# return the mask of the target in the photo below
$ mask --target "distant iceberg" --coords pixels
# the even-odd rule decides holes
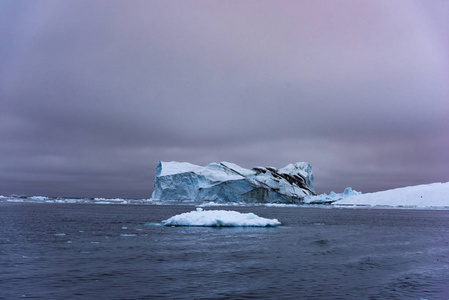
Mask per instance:
[[[49,198],[45,196],[33,196],[29,198],[33,199],[31,200],[42,201],[49,200]]]
[[[172,217],[166,220],[162,221],[162,224],[166,226],[190,226],[213,227],[264,227],[277,226],[282,224],[276,219],[269,219],[260,217],[252,213],[240,213],[235,211],[217,210],[211,210],[205,211],[198,207],[197,210],[186,213],[183,213]]]
[[[350,196],[335,202],[336,205],[353,205],[376,206],[412,207],[449,207],[449,182],[445,183],[436,183],[406,187],[371,193]]]
[[[307,162],[300,162],[278,169],[271,167],[255,167],[250,170],[228,162],[212,163],[204,167],[182,162],[159,162],[157,167],[152,200],[167,200],[209,202],[207,201],[220,202],[270,203],[300,203],[303,198],[310,195],[315,195],[313,184],[313,178],[312,167]]]
[[[332,192],[328,195],[324,193],[325,194],[315,195],[317,196],[312,195],[308,196],[303,199],[303,202],[307,204],[330,204],[348,197],[353,196],[361,195],[361,192],[356,191],[351,188],[352,187],[347,187],[344,191],[344,192],[339,194],[334,192]]]

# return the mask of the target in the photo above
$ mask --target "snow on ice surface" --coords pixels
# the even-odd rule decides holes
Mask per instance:
[[[205,211],[198,207],[197,210],[186,213],[183,213],[172,217],[166,220],[162,221],[162,224],[166,226],[192,226],[215,227],[264,227],[282,225],[277,219],[269,219],[260,217],[252,213],[240,213],[235,211],[217,210],[211,210]]]
[[[233,163],[227,162],[221,162],[221,165],[223,165],[230,169],[231,169],[243,176],[253,176],[257,173],[255,171],[243,168]]]
[[[216,163],[212,163],[205,167],[199,166],[185,162],[178,162],[174,163],[170,162],[161,162],[162,166],[160,176],[164,176],[177,174],[182,173],[188,173],[190,172],[198,174],[211,179],[211,180],[216,181],[235,180],[242,179],[242,176],[235,174],[230,174],[220,165]]]
[[[308,176],[308,172],[303,170],[308,170],[308,168],[310,168],[309,164],[305,162],[298,162],[294,164],[290,164],[278,170],[279,172],[280,173],[292,175],[296,173],[300,173],[302,176],[306,177]]]
[[[378,192],[373,193],[369,193],[347,197],[334,203],[337,205],[365,205],[372,206],[421,207],[449,207],[449,182],[445,183],[436,183],[400,188]]]

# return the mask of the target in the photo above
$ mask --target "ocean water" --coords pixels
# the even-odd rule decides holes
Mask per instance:
[[[0,299],[223,299],[449,299],[449,211],[414,210],[344,209],[261,207],[236,207],[216,208],[246,212],[252,212],[262,217],[276,218],[284,224],[275,228],[218,228],[166,227],[158,225],[161,221],[179,213],[195,210],[193,206],[58,204],[14,203],[0,203]]]

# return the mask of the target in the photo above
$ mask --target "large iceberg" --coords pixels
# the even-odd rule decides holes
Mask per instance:
[[[152,200],[200,201],[227,202],[266,203],[300,203],[303,198],[309,195],[315,195],[313,184],[313,175],[311,165],[305,162],[300,162],[278,169],[271,167],[255,167],[251,169],[246,169],[230,162],[212,163],[204,167],[182,162],[159,162],[157,167]]]

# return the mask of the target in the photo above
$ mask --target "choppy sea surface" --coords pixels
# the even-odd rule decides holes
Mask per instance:
[[[254,213],[262,217],[279,219],[284,226],[272,228],[232,228],[168,227],[160,226],[161,221],[177,214],[194,210],[194,206],[172,205],[114,205],[27,203],[6,203],[0,203],[0,299],[32,298],[37,299],[293,299],[449,299],[449,210],[340,209],[271,207],[209,207],[204,209],[223,209]]]

